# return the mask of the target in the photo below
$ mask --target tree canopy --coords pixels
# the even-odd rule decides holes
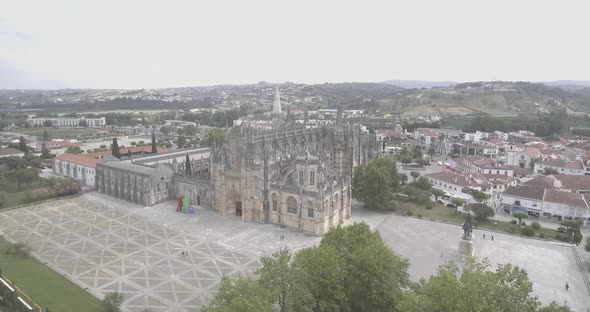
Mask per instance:
[[[352,197],[364,203],[366,207],[378,209],[383,209],[386,205],[393,197],[393,193],[397,188],[399,184],[399,177],[397,174],[396,162],[391,158],[382,158],[372,162],[365,166],[359,166],[355,168],[352,185]]]

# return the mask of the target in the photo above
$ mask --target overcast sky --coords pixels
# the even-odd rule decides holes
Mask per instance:
[[[471,81],[491,79],[541,81],[566,79],[590,81],[590,1],[582,0],[389,0],[311,0],[225,1],[221,0],[193,1],[44,1],[0,0],[0,88],[143,88],[210,85],[214,84],[291,81],[308,83],[381,81],[396,79]]]

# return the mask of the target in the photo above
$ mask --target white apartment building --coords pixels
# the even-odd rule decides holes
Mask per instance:
[[[77,127],[84,126],[84,122],[87,127],[104,127],[106,124],[106,118],[104,117],[97,118],[75,117],[39,117],[29,116],[26,121],[27,121],[29,125],[35,127],[35,126],[40,127],[45,126],[47,121],[51,122],[51,127]]]
[[[534,172],[536,173],[543,174],[545,169],[548,168],[556,170],[558,174],[569,175],[585,175],[586,173],[585,169],[582,163],[578,161],[562,161],[558,160],[556,161],[539,161],[534,164]]]

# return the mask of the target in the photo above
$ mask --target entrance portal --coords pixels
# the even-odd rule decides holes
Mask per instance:
[[[235,204],[235,210],[236,216],[242,216],[242,205],[241,201],[236,201]]]

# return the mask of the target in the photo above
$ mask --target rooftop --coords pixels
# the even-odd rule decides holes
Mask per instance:
[[[95,168],[97,163],[98,159],[90,157],[87,157],[84,155],[67,153],[63,153],[55,158],[56,160],[60,160],[69,162],[89,167]]]
[[[15,155],[24,154],[24,152],[14,148],[0,148],[0,156],[8,156]]]
[[[505,197],[506,195],[519,197],[538,200],[543,200],[545,189],[546,188],[533,186],[522,185],[518,186],[509,187],[502,193]]]
[[[555,203],[565,204],[571,207],[580,208],[588,208],[588,204],[582,194],[563,191],[552,189],[545,190],[544,201]]]

